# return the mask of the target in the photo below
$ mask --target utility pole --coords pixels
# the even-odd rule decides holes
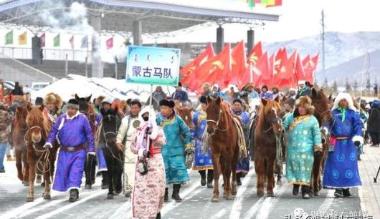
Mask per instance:
[[[322,49],[322,70],[324,74],[326,69],[325,60],[325,17],[324,10],[322,10],[321,13],[321,27],[322,29],[321,33]]]

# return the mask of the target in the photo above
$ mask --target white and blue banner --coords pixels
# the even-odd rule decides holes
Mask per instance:
[[[128,49],[127,59],[126,78],[127,82],[145,84],[160,85],[177,86],[179,81],[180,53],[180,49],[170,48],[153,47],[133,46],[129,46]]]

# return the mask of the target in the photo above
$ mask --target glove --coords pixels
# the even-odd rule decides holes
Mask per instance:
[[[354,145],[358,147],[362,144],[361,143],[360,141],[354,141]]]
[[[87,153],[89,158],[95,158],[96,154],[95,152],[89,152]]]
[[[51,149],[53,147],[51,143],[44,143],[46,144],[42,147],[45,149]]]
[[[194,145],[192,143],[188,143],[187,145],[186,143],[185,150],[185,154],[193,154],[194,152]]]

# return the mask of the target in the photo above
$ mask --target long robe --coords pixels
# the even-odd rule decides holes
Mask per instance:
[[[323,186],[326,188],[346,188],[359,186],[361,185],[361,181],[358,169],[357,156],[357,150],[352,139],[355,136],[362,136],[362,124],[359,113],[347,108],[345,112],[345,120],[342,119],[342,113],[336,109],[332,111],[332,122],[330,126],[330,132],[333,137],[343,137],[348,138],[341,140],[337,139],[332,151],[329,152],[326,162],[323,180]]]
[[[244,133],[244,137],[246,142],[247,147],[249,145],[248,142],[249,134],[250,118],[249,113],[244,111],[239,114],[236,114],[233,112],[235,116],[239,117],[241,121]],[[245,174],[249,172],[250,166],[250,156],[245,157],[247,158],[241,158],[238,160],[236,172]]]
[[[57,191],[66,191],[72,188],[80,189],[80,187],[84,169],[84,164],[87,152],[95,152],[94,137],[88,120],[85,115],[79,113],[70,119],[66,114],[61,115],[53,126],[48,138],[47,143],[53,144],[52,143],[57,140],[61,147],[59,152],[56,171],[53,185],[53,189]],[[84,149],[73,152],[62,151],[62,147],[75,147],[87,143],[87,151]]]
[[[162,154],[164,161],[166,177],[166,184],[182,184],[189,181],[189,177],[185,163],[185,145],[191,142],[191,134],[189,129],[183,120],[175,114],[173,118],[169,119],[164,118],[160,113],[157,118],[157,124],[163,127],[166,139],[166,143],[162,149]]]
[[[195,144],[195,152],[193,170],[206,170],[213,169],[212,157],[211,154],[210,149],[209,151],[205,153],[202,151],[203,143],[202,138],[206,128],[207,124],[206,117],[207,119],[206,113],[203,111],[198,111],[194,113],[193,118],[194,130],[192,130],[194,140]]]
[[[306,116],[302,116],[294,118],[293,114],[289,114],[284,121],[284,129],[287,130],[288,137],[287,140],[287,151],[286,172],[286,176],[289,183],[297,184],[302,185],[310,185],[314,159],[314,153],[315,147],[321,147],[321,135],[319,127],[319,123],[315,117],[311,115]]]

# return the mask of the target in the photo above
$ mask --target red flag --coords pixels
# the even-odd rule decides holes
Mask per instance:
[[[297,82],[301,80],[304,80],[305,76],[305,74],[301,60],[300,56],[298,53],[296,56],[296,60],[294,72],[295,76],[297,80]]]
[[[45,33],[43,33],[40,37],[40,43],[41,47],[45,47],[45,41],[46,43],[45,37]]]
[[[74,49],[74,34],[70,39],[69,41],[72,49]]]
[[[286,75],[286,67],[285,67],[287,60],[287,52],[285,48],[282,48],[281,50],[280,48],[276,54],[273,65],[273,81],[274,79],[273,86],[280,88],[284,87],[283,86],[283,80],[288,80],[290,76]]]
[[[247,67],[246,60],[245,45],[243,41],[241,41],[234,47],[231,53],[231,60],[232,74],[230,78],[231,80],[230,82],[234,84],[238,85],[238,87],[244,86],[245,84],[249,82],[250,81],[243,81],[244,73],[245,75]]]
[[[204,63],[209,59],[214,56],[214,52],[213,47],[211,43],[209,43],[205,49],[195,58],[191,62],[186,65],[182,67],[181,72],[181,78],[182,76],[181,82],[185,85],[189,84],[190,81],[193,80],[195,75],[194,74],[197,68]]]
[[[217,55],[208,60],[197,69],[195,74],[197,79],[191,81],[190,85],[190,89],[195,90],[200,89],[202,84],[207,82],[210,83],[218,83],[221,88],[223,88],[227,86],[230,80],[228,77],[230,73],[231,69],[230,59],[231,53],[230,44],[226,44],[222,51]]]
[[[266,5],[266,7],[272,7],[281,6],[282,4],[282,0],[275,0],[270,4]]]
[[[106,40],[106,48],[109,49],[113,48],[113,37],[112,37]]]
[[[252,50],[249,55],[248,59],[248,63],[250,63],[255,64],[260,57],[262,56],[263,52],[262,47],[262,43],[260,42],[258,42]]]
[[[314,74],[318,63],[319,55],[317,55],[312,58],[309,57],[311,56],[308,56],[304,59],[302,63],[303,63],[304,71],[305,72],[304,79],[305,81],[309,81],[310,83],[314,83]]]
[[[269,66],[267,53],[264,53],[257,61],[255,65],[252,66],[253,80],[254,85],[260,87],[266,84],[271,78],[269,71]]]
[[[294,51],[287,61],[285,66],[285,70],[284,74],[281,75],[281,86],[279,87],[296,87],[297,85],[297,81],[294,74],[295,70],[296,56],[296,51]]]

